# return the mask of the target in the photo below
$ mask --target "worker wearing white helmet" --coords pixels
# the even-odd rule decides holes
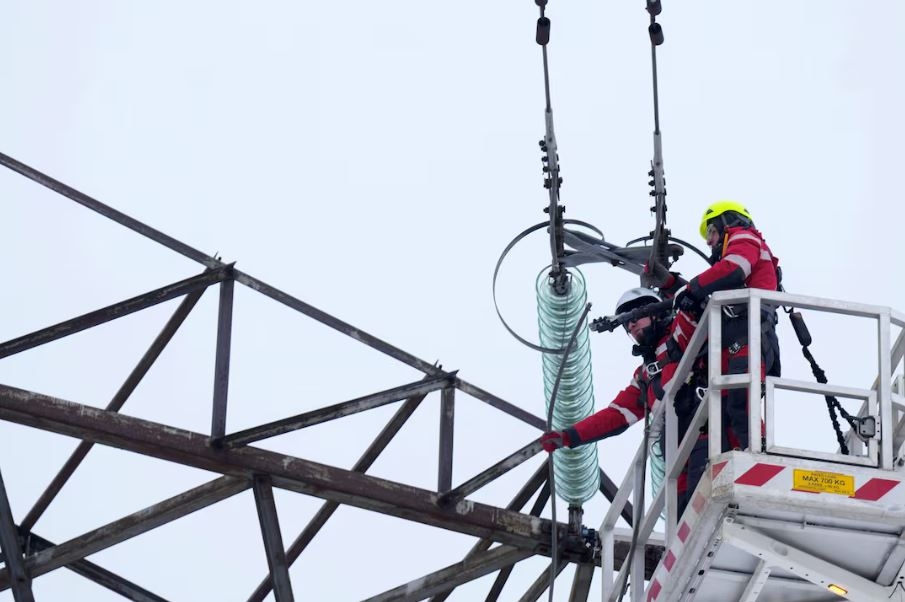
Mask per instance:
[[[628,386],[618,393],[608,406],[562,431],[547,432],[540,438],[544,449],[549,452],[564,446],[571,448],[620,434],[645,416],[645,405],[652,408],[657,399],[662,399],[665,387],[674,375],[678,362],[688,343],[688,337],[683,333],[692,333],[696,325],[686,313],[667,311],[664,315],[640,317],[627,322],[623,325],[634,342],[633,354],[641,356],[643,362],[636,369]],[[662,300],[652,289],[639,287],[626,291],[617,302],[615,314],[621,314]],[[676,408],[679,419],[680,437],[684,434],[696,407],[695,387],[686,385],[676,394]],[[684,474],[678,480],[679,506],[680,513],[687,502],[686,491],[693,491],[698,481],[689,482]],[[706,462],[706,448],[703,454],[692,454],[695,461]]]

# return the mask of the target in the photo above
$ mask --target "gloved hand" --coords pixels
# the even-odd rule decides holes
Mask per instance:
[[[658,288],[666,286],[674,279],[672,274],[668,270],[666,266],[655,259],[645,264],[640,277],[642,286],[648,288]]]
[[[700,317],[702,313],[704,304],[702,300],[692,294],[686,286],[678,290],[673,300],[673,306],[676,310],[683,311],[696,319]]]
[[[543,434],[540,439],[543,449],[549,453],[551,453],[555,450],[565,446],[569,446],[570,442],[568,436],[565,432],[554,431],[550,431]]]

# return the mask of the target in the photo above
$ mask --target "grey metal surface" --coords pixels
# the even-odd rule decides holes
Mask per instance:
[[[0,344],[0,359],[49,343],[104,323],[205,288],[226,279],[226,268],[213,269],[175,283],[158,288],[143,294],[108,306],[103,308],[10,340]]]
[[[119,411],[134,391],[200,299],[206,289],[188,293],[130,374],[105,408],[111,411]],[[21,522],[20,527],[23,531],[30,531],[47,508],[93,447],[93,443],[82,441],[70,456]]]
[[[568,602],[586,602],[590,593],[591,584],[593,577],[595,567],[591,564],[586,563],[577,565]]]
[[[425,398],[425,394],[421,394],[406,401],[398,410],[362,455],[352,468],[353,472],[366,472],[411,416]],[[329,501],[324,503],[302,531],[295,539],[286,552],[287,561],[290,565],[299,557],[340,505],[338,502]],[[248,598],[248,602],[262,602],[272,588],[272,584],[269,578],[265,578]]]
[[[499,477],[541,452],[542,448],[539,441],[532,441],[479,474],[453,489],[440,494],[438,501],[441,505],[448,505],[458,502],[488,483]]]
[[[455,414],[455,389],[447,388],[442,391],[441,398],[438,452],[438,491],[446,491],[452,488]]]
[[[478,578],[524,559],[533,555],[531,551],[507,546],[498,546],[493,549],[468,556],[463,560],[440,570],[367,599],[363,602],[387,602],[405,600],[420,600]]]
[[[455,373],[428,375],[423,379],[404,385],[325,407],[233,433],[212,442],[216,445],[235,447],[340,418],[412,397],[429,393],[448,386],[455,377]]]
[[[231,347],[232,320],[234,292],[234,283],[231,278],[232,272],[230,267],[229,277],[220,284],[219,307],[215,359],[211,433],[213,440],[224,436],[226,427]]]
[[[96,564],[83,559],[72,562],[66,565],[67,569],[84,577],[95,583],[112,591],[133,602],[167,602],[166,599]],[[27,537],[29,548],[37,551],[55,547],[55,544],[32,532]]]
[[[17,423],[32,426],[211,471],[247,479],[256,474],[269,474],[278,487],[478,537],[489,537],[498,542],[534,550],[544,555],[549,555],[550,520],[524,515],[476,502],[469,502],[466,507],[440,510],[434,492],[309,461],[304,459],[259,449],[218,450],[211,448],[205,435],[5,386],[0,386],[0,418]],[[562,552],[564,559],[580,560],[585,554],[584,546],[576,544],[575,548],[566,547]],[[616,558],[625,557],[627,543],[617,548]],[[662,549],[657,546],[649,546],[650,554],[658,557]],[[560,529],[567,530],[567,526],[560,523]]]
[[[549,489],[547,480],[548,467],[545,462],[535,473],[516,495],[506,509],[520,511],[523,507],[543,484],[542,489],[530,513],[533,516],[538,516],[549,498]],[[465,560],[489,549],[492,544],[491,540],[485,538],[478,541],[465,556]],[[500,583],[499,588],[501,589],[511,571],[512,565],[501,569],[492,589],[496,588],[496,582]],[[432,596],[429,602],[441,602],[447,599],[453,589],[449,589]]]
[[[253,490],[272,584],[275,597],[277,602],[293,602],[294,598],[288,571],[288,565],[284,549],[273,492],[272,482],[269,476],[259,475],[253,478]]]
[[[250,484],[247,480],[228,477],[221,477],[215,480],[175,496],[55,546],[38,552],[25,559],[24,565],[29,576],[33,578],[105,549],[234,495],[248,488]],[[9,569],[0,569],[0,590],[7,588],[14,577]]]
[[[0,473],[0,548],[3,552],[5,568],[4,572],[7,576],[7,585],[11,586],[15,602],[34,602],[31,586],[31,574],[24,566],[22,549],[19,542],[19,536],[13,520],[12,512],[3,479]]]

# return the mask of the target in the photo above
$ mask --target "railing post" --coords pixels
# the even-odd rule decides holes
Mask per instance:
[[[762,453],[763,449],[761,443],[762,424],[761,399],[762,344],[761,329],[761,299],[756,289],[749,289],[748,318],[748,372],[749,376],[748,397],[749,442],[748,450],[755,453]]]
[[[877,391],[880,414],[879,426],[881,438],[880,465],[882,469],[889,470],[893,469],[893,441],[894,425],[892,421],[892,406],[891,389],[892,377],[890,331],[890,312],[888,308],[881,312],[878,318],[878,350],[879,366]]]
[[[665,425],[665,444],[664,457],[665,461],[664,474],[664,486],[666,517],[666,544],[667,550],[672,543],[676,530],[676,524],[678,520],[677,511],[678,502],[677,495],[677,478],[672,475],[670,460],[676,457],[678,450],[678,441],[677,418],[674,403],[674,395],[669,395],[664,399]]]
[[[714,387],[713,383],[721,374],[721,306],[715,304],[711,300],[707,314],[709,334],[708,345],[708,392],[709,404],[708,427],[708,457],[711,459],[722,453],[722,409],[721,398],[722,390]]]
[[[602,579],[602,598],[603,602],[607,602],[611,597],[614,591],[614,574],[615,570],[614,563],[613,554],[615,546],[615,538],[613,526],[608,526],[601,530],[601,534],[602,565],[601,569]]]
[[[630,563],[630,602],[642,602],[644,591],[644,564],[646,544],[639,535],[637,543],[632,557],[625,560]],[[645,516],[644,495],[645,491],[644,474],[644,454],[637,454],[634,466],[633,504],[635,511],[633,523],[635,529],[640,530]],[[643,445],[650,445],[646,437],[643,441]]]
[[[626,558],[619,572],[618,577],[614,579],[613,574],[615,569],[613,560],[615,544],[615,524],[619,519],[633,490],[636,479],[634,473],[641,461],[642,449],[639,448],[611,503],[610,507],[601,524],[599,531],[601,535],[602,547],[602,579],[603,601],[614,600],[617,587],[621,588],[628,573],[628,569],[631,564],[631,558]],[[637,525],[638,514],[634,507],[633,525]]]

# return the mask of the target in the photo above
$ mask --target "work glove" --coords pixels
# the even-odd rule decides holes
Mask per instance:
[[[570,443],[568,435],[564,432],[554,431],[550,431],[543,434],[540,439],[543,449],[549,453],[551,453],[555,450],[569,445]]]
[[[676,310],[685,312],[691,316],[696,320],[700,317],[703,311],[704,305],[703,301],[691,293],[686,286],[677,291],[673,300],[673,306]]]

